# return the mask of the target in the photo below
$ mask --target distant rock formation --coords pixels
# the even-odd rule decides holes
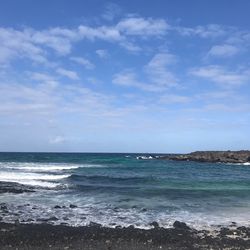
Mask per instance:
[[[212,162],[233,163],[245,163],[250,162],[250,151],[248,150],[242,150],[240,151],[198,151],[187,154],[166,155],[166,156],[161,157],[161,159],[166,159],[180,161],[189,161],[208,162]]]

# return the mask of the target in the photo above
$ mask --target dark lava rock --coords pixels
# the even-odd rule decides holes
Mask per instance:
[[[155,228],[159,228],[159,224],[155,221],[149,224],[149,225],[154,227]]]
[[[216,233],[211,236],[209,232],[205,232],[201,235],[201,231],[192,230],[188,231],[172,228],[149,229],[147,230],[130,227],[128,228],[109,228],[92,226],[82,227],[71,227],[63,222],[61,225],[53,226],[45,223],[39,224],[22,224],[15,226],[6,223],[0,222],[0,249],[21,249],[25,250],[58,249],[91,250],[96,249],[109,250],[113,249],[125,250],[129,249],[146,250],[157,250],[161,249],[172,250],[198,250],[215,249],[213,250],[232,249],[239,250],[250,249],[250,241],[248,235],[240,235],[236,237],[224,237]],[[242,227],[242,230],[250,231],[250,228]]]
[[[34,220],[30,218],[26,219],[28,220],[23,220],[20,222],[33,222]]]
[[[158,159],[164,159],[180,161],[187,161],[208,162],[213,162],[234,163],[242,163],[249,162],[250,160],[250,151],[248,150],[243,150],[239,151],[198,151],[187,154],[175,154],[163,156]]]
[[[15,224],[16,226],[19,225],[20,225],[20,224],[19,220],[15,220]]]
[[[77,208],[77,206],[72,204],[70,204],[69,207],[72,208]]]
[[[102,225],[98,223],[96,223],[91,221],[88,226],[91,227],[99,228],[103,226]]]
[[[5,205],[1,205],[0,209],[3,210],[7,210],[7,206]]]
[[[126,228],[130,229],[135,229],[134,225],[131,225]]]
[[[17,194],[27,192],[36,192],[33,189],[33,187],[27,186],[21,184],[10,182],[1,182],[0,180],[0,193],[13,193]]]
[[[173,227],[176,229],[189,230],[191,230],[191,228],[186,225],[186,223],[178,221],[176,221],[173,223]]]
[[[47,218],[38,218],[37,221],[42,222],[56,221],[58,221],[58,218],[54,216],[53,217]]]

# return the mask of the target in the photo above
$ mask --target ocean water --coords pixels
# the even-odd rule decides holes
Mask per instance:
[[[49,153],[0,153],[0,189],[7,182],[14,187],[18,183],[32,188],[36,192],[26,192],[18,194],[10,193],[0,193],[0,203],[7,205],[8,213],[4,209],[0,210],[0,216],[4,222],[13,222],[18,220],[24,223],[40,223],[49,218],[57,217],[47,222],[53,224],[65,224],[74,226],[87,225],[92,221],[109,227],[133,225],[140,228],[151,228],[150,223],[157,221],[162,227],[171,227],[175,220],[182,221],[195,228],[206,228],[229,224],[234,221],[239,225],[250,225],[250,164],[199,163],[195,162],[179,162],[155,159],[150,159],[149,155],[144,155],[143,159],[138,159],[139,154]],[[71,204],[78,207],[70,207]],[[62,208],[54,208],[58,205]]]

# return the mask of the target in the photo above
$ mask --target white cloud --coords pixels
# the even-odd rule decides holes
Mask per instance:
[[[132,71],[128,70],[121,73],[115,74],[113,78],[113,83],[124,86],[128,86],[139,87],[144,86],[144,83],[139,82],[136,78],[136,74]]]
[[[174,75],[168,68],[170,65],[176,63],[177,60],[175,56],[169,53],[159,53],[155,55],[145,67],[145,70],[149,77],[152,82],[158,85],[163,86],[169,87],[178,85],[177,84],[177,79]]]
[[[71,57],[70,59],[75,62],[84,66],[85,68],[90,70],[95,68],[95,65],[88,60],[88,59],[81,57]]]
[[[164,90],[164,88],[153,84],[141,82],[138,80],[136,75],[133,71],[129,70],[122,72],[114,75],[113,78],[112,82],[117,85],[131,87],[140,89],[144,91],[155,92],[159,92]]]
[[[222,85],[226,87],[229,86],[237,86],[245,83],[250,80],[250,71],[246,70],[232,71],[226,70],[224,67],[216,65],[209,65],[211,66],[206,66],[193,69],[189,72],[193,75],[215,82],[216,83],[224,84]]]
[[[0,63],[4,64],[8,64],[11,60],[18,58],[26,58],[39,63],[43,63],[47,61],[45,55],[44,51],[38,46],[32,42],[30,38],[31,34],[31,32],[26,30],[22,31],[20,31],[8,28],[0,28]]]
[[[104,49],[98,49],[97,51],[96,49],[96,54],[101,58],[107,58],[109,55],[108,51]]]
[[[129,17],[120,21],[116,26],[117,29],[127,35],[131,35],[150,36],[154,36],[165,35],[169,27],[169,26],[164,19],[143,18],[141,17]]]
[[[181,35],[185,36],[189,36],[194,35],[199,36],[202,38],[217,38],[225,36],[234,30],[232,27],[223,26],[216,24],[210,24],[208,25],[192,27],[191,28],[179,26],[180,27],[172,27],[172,29],[178,31]]]
[[[241,50],[237,47],[232,45],[227,44],[224,44],[220,45],[216,45],[211,48],[208,53],[208,56],[221,57],[230,57],[235,55],[239,53],[240,51]]]
[[[174,87],[178,85],[178,80],[174,75],[167,67],[177,62],[177,60],[175,56],[169,53],[158,53],[144,66],[145,80],[143,81],[138,80],[137,74],[132,70],[126,70],[114,75],[113,79],[113,83],[123,86],[129,86],[138,88],[145,91],[156,92],[160,92],[165,90],[170,87]]]
[[[66,138],[62,136],[58,136],[60,135],[56,136],[50,139],[49,142],[51,144],[61,144],[65,142],[66,140]]]
[[[120,33],[120,31],[114,27],[112,26],[102,26],[93,28],[88,26],[82,25],[81,24],[78,28],[79,35],[81,39],[86,39],[93,40],[100,39],[108,41],[120,41],[124,39]]]
[[[57,73],[70,79],[74,80],[78,80],[79,78],[77,73],[73,71],[67,70],[62,68],[58,68],[56,71]]]
[[[50,84],[52,86],[57,86],[58,83],[56,79],[53,77],[47,74],[35,72],[29,72],[29,77],[33,80],[38,81],[36,82]]]

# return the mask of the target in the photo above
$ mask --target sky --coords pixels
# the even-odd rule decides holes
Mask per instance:
[[[231,150],[250,149],[250,19],[249,14],[250,0],[175,0],[135,1],[65,0],[0,0],[0,151],[57,152],[140,152],[179,153],[200,150]]]

